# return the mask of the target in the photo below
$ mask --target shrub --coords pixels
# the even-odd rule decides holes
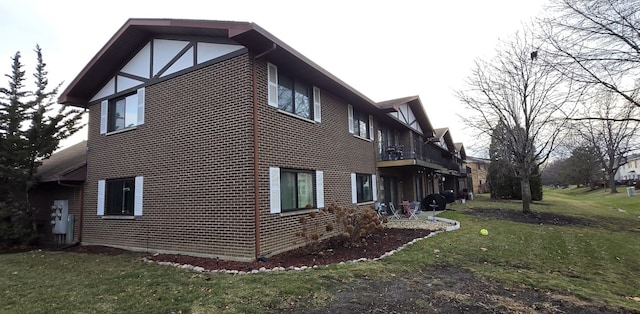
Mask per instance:
[[[347,247],[355,247],[365,244],[367,238],[377,231],[383,228],[382,221],[378,216],[372,206],[366,207],[345,207],[332,204],[326,208],[322,209],[318,212],[312,212],[307,216],[301,217],[299,221],[303,225],[302,230],[296,234],[306,240],[308,244],[314,244],[318,245],[320,240],[324,234],[323,230],[326,232],[335,232],[340,239],[343,245]],[[320,218],[321,219],[315,219],[329,214],[334,216],[328,220]],[[323,222],[323,228],[320,228],[320,222]]]

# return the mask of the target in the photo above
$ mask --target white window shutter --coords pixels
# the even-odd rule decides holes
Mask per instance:
[[[353,106],[350,104],[348,104],[348,120],[349,132],[353,134],[354,132],[354,126],[353,115],[354,117]]]
[[[99,216],[103,216],[104,214],[105,204],[105,200],[106,184],[105,180],[100,180],[98,181],[97,202],[97,215]]]
[[[278,82],[277,67],[270,63],[267,64],[268,76],[268,105],[278,108]]]
[[[135,188],[134,199],[134,216],[142,216],[143,214],[143,178],[142,176],[138,176],[136,177],[135,178],[135,185],[134,190]]]
[[[317,122],[321,122],[321,103],[320,90],[319,88],[314,86],[313,89],[314,110],[314,120]]]
[[[369,139],[372,140],[374,139],[374,133],[373,116],[371,115],[369,115]]]
[[[137,94],[138,98],[137,115],[137,125],[141,125],[144,124],[145,114],[145,88],[143,87],[139,89],[138,88]]]
[[[377,186],[376,175],[372,175],[372,190],[373,200],[376,201],[377,201]]]
[[[101,106],[100,127],[100,134],[104,134],[107,133],[108,113],[108,100],[104,100],[101,102]]]
[[[321,208],[325,207],[324,204],[324,198],[323,177],[323,171],[316,171],[316,200],[317,208]]]
[[[351,181],[352,203],[357,203],[357,184],[356,175],[355,173],[351,173]]]
[[[269,167],[270,175],[270,213],[281,213],[281,205],[280,182],[280,169],[277,167]]]

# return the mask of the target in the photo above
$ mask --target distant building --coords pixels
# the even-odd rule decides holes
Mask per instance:
[[[487,159],[479,158],[475,157],[467,156],[466,161],[466,166],[470,168],[472,175],[472,192],[477,193],[489,193],[489,185],[487,181],[488,174],[490,161]]]
[[[627,157],[627,163],[621,166],[617,171],[614,178],[618,182],[623,182],[629,184],[635,184],[636,181],[640,180],[640,154],[635,154]]]

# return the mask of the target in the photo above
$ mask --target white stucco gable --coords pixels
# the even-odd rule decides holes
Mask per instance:
[[[199,65],[231,55],[245,48],[244,46],[238,44],[202,42],[182,40],[152,39],[125,64],[116,75],[93,96],[91,101],[95,101],[126,90],[142,86],[147,82],[155,79],[164,78],[173,74],[193,68]]]
[[[417,120],[415,115],[407,103],[398,106],[398,111],[394,112],[388,114],[401,122],[405,124],[412,129],[420,133],[424,133],[423,132]]]

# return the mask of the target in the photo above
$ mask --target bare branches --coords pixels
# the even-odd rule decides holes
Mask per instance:
[[[524,29],[509,40],[501,43],[493,60],[478,60],[468,80],[470,90],[457,92],[458,97],[472,113],[465,120],[468,126],[478,129],[483,134],[489,134],[495,141],[499,141],[513,163],[517,174],[523,180],[528,181],[534,169],[547,160],[554,148],[565,133],[562,123],[567,112],[573,112],[576,98],[572,97],[572,85],[556,71],[550,55],[544,53],[545,42],[539,41],[530,29]],[[523,211],[528,209],[525,198],[527,192],[523,190]],[[536,51],[536,57],[532,58],[532,51]],[[501,132],[494,132],[499,128]]]
[[[572,119],[579,122],[575,131],[587,144],[597,152],[601,166],[605,171],[610,183],[612,193],[616,192],[614,177],[617,170],[624,164],[629,153],[635,150],[637,143],[634,139],[640,131],[640,119],[637,118],[640,108],[625,103],[623,97],[609,90],[600,90],[599,97],[584,105],[582,116],[589,117]]]
[[[604,121],[621,122],[632,121],[636,122],[640,122],[640,119],[636,118],[624,118],[620,119],[612,118],[590,117],[584,117],[582,118],[567,118],[568,120],[573,121],[578,121],[597,120]]]
[[[639,87],[640,83],[637,79],[640,73],[640,0],[621,1],[603,0],[588,1],[572,0],[555,0],[548,10],[552,15],[546,18],[544,26],[541,30],[553,47],[558,59],[556,67],[560,72],[587,88],[597,85],[602,86],[618,94],[624,98],[633,106],[640,106],[640,101],[636,92]]]

